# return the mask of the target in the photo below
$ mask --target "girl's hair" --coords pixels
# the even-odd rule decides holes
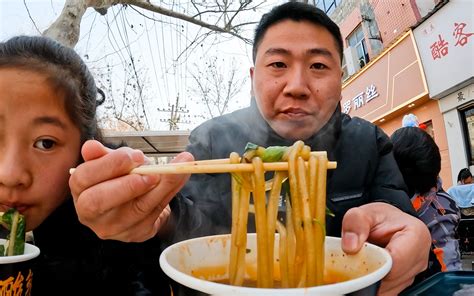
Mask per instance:
[[[410,195],[417,193],[424,194],[437,185],[437,180],[441,167],[441,158],[439,149],[432,137],[423,130],[417,127],[404,127],[395,131],[391,137],[393,144],[393,154],[406,183]]]
[[[40,36],[16,36],[4,42],[0,43],[0,68],[16,68],[29,71],[33,71],[46,76],[50,85],[60,93],[64,94],[64,104],[66,111],[70,118],[80,130],[81,136],[81,144],[90,139],[103,140],[97,125],[96,114],[96,107],[102,103],[105,97],[103,92],[99,91],[101,99],[97,100],[98,92],[94,79],[86,65],[80,57],[74,50],[59,43],[49,38]]]
[[[464,181],[462,182],[463,184],[465,179],[472,177],[472,175],[469,169],[470,168],[464,168],[459,171],[457,179],[457,182],[459,182]]]

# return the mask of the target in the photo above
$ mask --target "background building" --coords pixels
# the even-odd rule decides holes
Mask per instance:
[[[473,168],[474,162],[474,58],[474,2],[466,0],[452,0],[414,29],[415,39],[418,45],[421,59],[425,71],[430,97],[438,102],[445,126],[452,174],[454,183],[460,169],[467,167]]]
[[[345,45],[343,65],[343,87],[341,104],[344,112],[352,116],[359,116],[378,125],[389,135],[402,126],[402,117],[409,113],[415,114],[434,138],[440,149],[442,158],[441,176],[445,188],[450,187],[455,181],[458,172],[462,167],[474,166],[474,88],[473,84],[474,62],[472,55],[474,51],[474,24],[473,20],[474,2],[467,0],[402,0],[398,1],[380,0],[316,0],[312,3],[322,9],[340,26]]]

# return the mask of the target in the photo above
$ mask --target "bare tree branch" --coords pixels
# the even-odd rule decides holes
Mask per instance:
[[[192,89],[199,97],[201,102],[205,104],[211,118],[222,115],[228,111],[229,104],[240,91],[242,87],[246,82],[246,78],[239,79],[236,74],[241,71],[239,70],[233,61],[229,64],[224,65],[219,63],[217,57],[213,57],[206,60],[205,67],[195,64],[195,71],[190,73],[198,89]],[[222,68],[227,69],[224,72]]]
[[[185,21],[218,33],[229,34],[249,44],[251,40],[240,35],[237,29],[240,25],[233,26],[232,23],[237,15],[245,10],[255,9],[259,4],[253,7],[249,7],[251,0],[242,1],[237,9],[230,9],[231,2],[224,1],[223,5],[219,6],[219,1],[217,7],[220,7],[217,11],[209,10],[200,11],[196,3],[193,3],[194,8],[199,12],[193,16],[178,12],[152,3],[146,0],[66,0],[65,4],[61,13],[54,23],[42,33],[70,47],[74,47],[79,39],[81,19],[88,7],[93,8],[102,14],[105,14],[108,8],[115,5],[134,6],[153,12]],[[206,22],[201,19],[201,15],[211,13],[224,18],[224,24],[220,26]],[[228,13],[233,13],[232,17],[228,17]]]
[[[223,38],[213,38],[223,34],[230,38],[236,37],[250,45],[251,41],[242,35],[244,26],[255,24],[255,22],[236,22],[246,18],[237,18],[242,12],[254,10],[262,5],[264,1],[241,0],[237,1],[223,0],[193,0],[186,6],[173,5],[160,1],[160,5],[152,3],[148,0],[65,0],[65,4],[59,16],[55,21],[43,34],[59,41],[69,47],[75,47],[79,39],[81,21],[87,9],[92,8],[101,14],[111,12],[116,16],[123,16],[123,11],[129,8],[146,18],[162,24],[174,25],[172,19],[178,19],[198,26],[199,30],[194,30],[192,35],[182,35],[183,25],[176,27],[176,31],[186,40],[184,46],[179,45],[173,52],[173,62],[174,66],[187,57],[186,52],[195,49],[206,40],[212,45],[222,42]],[[126,29],[117,27],[119,32],[114,35],[109,27],[106,38],[108,38],[115,52],[109,54],[105,53],[103,57],[92,62],[105,59],[112,54],[119,54],[122,65],[125,69],[123,86],[112,88],[112,84],[106,84],[105,80],[112,80],[111,73],[105,74],[98,79],[103,79],[108,94],[106,112],[107,122],[121,122],[137,131],[150,127],[147,115],[148,105],[143,100],[153,97],[144,90],[146,76],[143,72],[143,68],[131,53],[130,46],[137,40],[128,39],[127,30],[137,38],[139,34],[127,20],[122,19],[123,25]],[[229,107],[229,103],[241,89],[245,81],[236,78],[236,69],[218,69],[214,60],[212,67],[191,75],[196,83],[195,92],[199,94],[199,100],[206,105],[210,117],[224,114]],[[157,19],[153,13],[160,14],[171,18],[169,22]],[[115,19],[113,15],[110,25],[118,25],[120,19]],[[162,67],[164,75],[169,72],[166,62]],[[108,27],[110,17],[104,19]],[[169,40],[163,39],[161,44],[165,44]],[[119,12],[115,14],[115,7],[119,8]],[[148,33],[148,29],[141,34]],[[222,76],[222,72],[227,75]]]
[[[30,13],[29,9],[27,5],[26,0],[23,0],[24,5],[27,11],[29,17],[38,33],[41,33],[36,24]]]

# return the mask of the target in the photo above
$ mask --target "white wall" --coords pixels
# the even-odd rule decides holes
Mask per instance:
[[[452,172],[453,184],[456,184],[458,172],[463,168],[468,167],[467,153],[465,145],[465,135],[463,134],[462,119],[457,108],[468,105],[474,102],[474,84],[470,85],[457,91],[439,100],[439,107],[443,115],[445,126]],[[458,92],[462,92],[465,99],[460,101],[458,98]],[[473,172],[474,168],[471,168],[471,172]]]
[[[428,86],[430,97],[435,99],[439,99],[446,96],[457,89],[467,86],[474,81],[474,61],[473,57],[474,47],[474,36],[466,37],[466,43],[458,43],[462,35],[455,34],[463,23],[465,27],[461,30],[463,34],[474,32],[474,1],[470,0],[450,0],[448,3],[417,27],[413,31],[424,69]],[[442,53],[437,54],[435,49],[440,41],[439,37],[446,42],[446,46]]]

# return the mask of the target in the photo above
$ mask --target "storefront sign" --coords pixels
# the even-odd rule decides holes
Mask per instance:
[[[438,35],[439,40],[433,43],[430,47],[433,60],[440,59],[445,56],[449,54],[449,44],[439,33]],[[454,23],[454,30],[452,35],[454,36],[454,42],[455,40],[454,46],[465,46],[469,42],[468,38],[474,35],[474,33],[464,33],[463,31],[466,26],[466,23]]]
[[[370,101],[379,96],[375,84],[370,84],[372,85],[367,86],[365,90],[365,92],[361,92],[358,94],[353,98],[351,100],[347,100],[342,102],[342,112],[348,114],[349,114],[353,106],[355,110],[356,110],[364,106]]]
[[[474,51],[474,18],[472,12],[474,8],[474,2],[463,0],[452,0],[443,7],[413,31],[425,72],[431,98],[440,98],[462,87],[463,83],[474,77],[474,60],[471,55]]]
[[[352,117],[360,117],[370,121],[374,121],[382,118],[389,114],[394,110],[418,99],[426,99],[428,92],[424,79],[412,32],[407,32],[382,54],[373,60],[354,77],[348,80],[343,84],[342,93],[341,106],[342,112],[348,114]]]

